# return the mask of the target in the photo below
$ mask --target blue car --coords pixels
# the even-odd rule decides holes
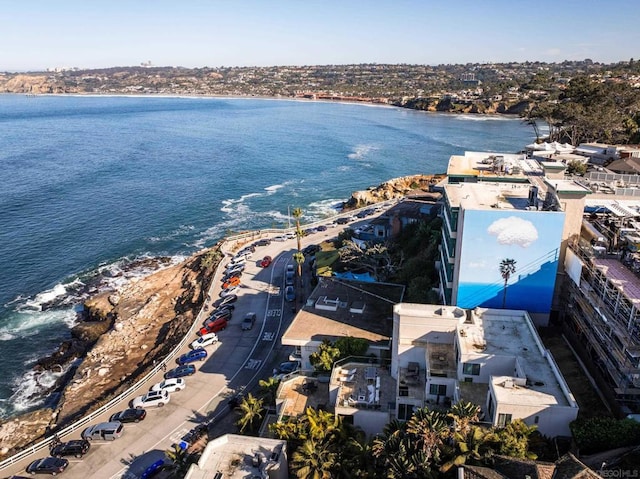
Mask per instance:
[[[204,361],[209,353],[204,349],[195,349],[184,354],[180,356],[177,361],[179,365],[183,365],[191,363],[197,361]]]
[[[155,462],[146,468],[144,472],[141,474],[140,479],[150,479],[157,476],[160,472],[168,468],[170,466],[164,463],[162,459]]]
[[[189,376],[195,374],[196,370],[195,366],[191,364],[185,364],[187,365],[182,365],[175,368],[169,371],[164,374],[164,379],[180,378],[182,377]]]

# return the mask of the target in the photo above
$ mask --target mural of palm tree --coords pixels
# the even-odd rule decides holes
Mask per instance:
[[[508,281],[512,274],[514,274],[516,270],[516,260],[507,258],[502,260],[499,266],[500,274],[504,280],[503,299],[502,308],[504,309],[506,304],[507,286]]]

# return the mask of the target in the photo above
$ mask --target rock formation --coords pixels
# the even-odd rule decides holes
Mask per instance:
[[[392,179],[377,186],[363,191],[357,191],[353,193],[348,201],[343,204],[343,209],[352,209],[396,198],[402,198],[408,196],[418,195],[430,191],[431,186],[435,184],[445,177],[444,173],[443,175],[416,175]]]

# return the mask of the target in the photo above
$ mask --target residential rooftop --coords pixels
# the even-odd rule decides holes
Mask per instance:
[[[209,441],[197,465],[192,465],[185,479],[237,479],[250,477],[269,477],[266,472],[273,468],[286,468],[286,462],[282,456],[286,451],[286,441],[267,438],[228,434]]]
[[[308,298],[306,302],[282,337],[282,343],[289,345],[305,345],[310,341],[334,340],[338,337],[356,337],[365,339],[376,345],[388,347],[392,332],[392,306],[401,301],[404,293],[404,286],[386,283],[369,283],[332,278],[319,278],[319,283]]]
[[[448,163],[447,174],[449,178],[473,177],[514,182],[526,182],[528,173],[532,170],[542,173],[542,168],[534,161],[526,160],[525,155],[520,154],[479,152],[465,152],[465,155],[455,155],[451,156]]]
[[[498,400],[508,403],[539,404],[550,404],[566,406],[575,406],[575,401],[550,354],[544,347],[527,313],[523,311],[476,308],[459,328],[457,334],[461,354],[466,355],[477,353],[487,356],[513,357],[515,376],[526,378],[526,383],[521,385],[514,384],[511,377],[493,377],[493,382]]]
[[[449,184],[445,185],[446,195],[451,206],[455,208],[463,206],[478,209],[502,209],[525,210],[530,209],[529,194],[531,186],[528,184],[483,182],[481,183],[465,183]]]

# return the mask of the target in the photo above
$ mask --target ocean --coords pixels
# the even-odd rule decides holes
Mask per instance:
[[[0,419],[34,409],[47,401],[42,391],[55,382],[58,373],[36,374],[32,369],[37,359],[53,352],[75,324],[77,304],[90,292],[149,272],[126,266],[140,257],[170,256],[175,262],[231,233],[249,229],[286,226],[290,207],[304,210],[303,222],[329,217],[351,193],[399,176],[445,172],[449,155],[472,151],[517,152],[534,139],[533,130],[518,120],[504,117],[436,114],[389,107],[341,103],[256,99],[101,96],[42,96],[0,95],[0,167],[3,172],[0,191],[0,349]]]

